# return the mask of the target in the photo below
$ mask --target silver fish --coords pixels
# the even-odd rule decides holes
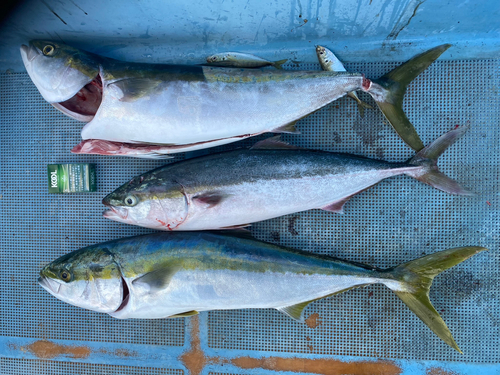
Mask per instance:
[[[316,48],[316,53],[322,69],[326,71],[345,72],[346,70],[340,60],[336,57],[332,51],[324,47],[318,45]],[[365,108],[372,109],[374,108],[370,105],[360,100],[355,91],[347,93],[350,98],[354,99],[357,103],[359,113],[361,117],[364,117]]]
[[[194,315],[201,311],[221,309],[274,308],[299,321],[304,322],[303,312],[306,306],[317,299],[337,294],[350,289],[377,283],[387,286],[437,335],[447,344],[460,351],[447,326],[429,300],[429,289],[435,276],[485,249],[481,247],[463,247],[443,251],[388,269],[382,269],[285,248],[245,237],[201,232],[176,233],[172,232],[126,238],[84,248],[58,258],[41,270],[39,284],[48,292],[60,300],[79,307],[108,314],[116,318],[162,319]]]
[[[134,178],[104,198],[103,203],[109,208],[103,213],[106,218],[120,222],[161,230],[192,230],[225,229],[245,226],[251,223],[301,211],[317,208],[334,212],[342,212],[344,204],[353,196],[392,176],[407,175],[448,193],[465,195],[470,194],[456,182],[440,172],[437,167],[437,158],[467,130],[465,126],[446,133],[421,151],[406,163],[391,163],[345,154],[299,149],[271,139],[259,143],[251,149],[242,149],[190,159],[167,165]]]
[[[252,54],[236,52],[225,52],[212,55],[206,58],[207,64],[215,66],[224,67],[254,68],[258,68],[268,66],[272,66],[278,69],[282,69],[282,65],[288,61],[288,59],[285,59],[273,62],[254,55]]]
[[[296,132],[294,125],[296,121],[352,91],[363,90],[373,97],[392,125],[405,142],[416,150],[423,148],[423,143],[401,108],[407,84],[444,52],[451,45],[442,45],[416,57],[377,80],[372,81],[357,73],[249,69],[132,63],[113,60],[58,43],[35,40],[21,47],[22,58],[30,77],[46,100],[67,115],[88,122],[82,129],[82,140],[100,140],[125,143],[177,146],[175,153],[194,146],[212,147],[214,141],[227,143],[266,132]]]

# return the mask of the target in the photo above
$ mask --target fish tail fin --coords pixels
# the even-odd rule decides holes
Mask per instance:
[[[407,145],[416,151],[421,150],[424,146],[419,136],[407,117],[402,108],[403,100],[408,84],[422,72],[444,52],[452,45],[449,44],[443,44],[414,57],[378,79],[371,82],[367,80],[366,90],[374,99],[386,118],[394,129]]]
[[[283,69],[282,66],[284,64],[289,60],[287,59],[282,59],[284,60],[275,61],[273,64],[273,66],[277,69]]]
[[[435,276],[448,269],[462,262],[476,254],[487,249],[482,247],[472,246],[449,249],[438,252],[409,262],[385,271],[391,273],[394,277],[400,281],[400,289],[392,289],[390,284],[388,285],[393,291],[417,316],[422,321],[440,338],[447,344],[462,354],[445,322],[433,306],[429,298],[429,291]]]
[[[457,182],[439,171],[437,164],[437,160],[444,151],[453,144],[469,129],[466,125],[452,130],[444,134],[416,154],[413,158],[408,161],[408,165],[421,166],[424,168],[417,171],[410,171],[405,173],[414,178],[435,188],[454,195],[470,195],[474,194],[464,188]]]

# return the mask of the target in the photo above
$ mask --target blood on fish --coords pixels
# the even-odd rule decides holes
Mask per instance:
[[[365,90],[369,90],[372,84],[371,80],[370,80],[363,76],[362,86]]]
[[[164,222],[159,219],[156,219],[156,221],[157,221],[164,226],[165,226],[169,227],[169,225],[168,225]]]

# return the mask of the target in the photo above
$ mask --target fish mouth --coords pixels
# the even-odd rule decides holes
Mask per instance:
[[[110,205],[103,202],[107,207],[107,209],[103,212],[103,216],[111,220],[120,221],[125,221],[128,217],[128,210],[124,209],[125,208],[115,207]]]
[[[81,88],[74,96],[67,100],[61,102],[49,103],[59,110],[69,116],[77,120],[84,122],[90,122],[96,114],[102,102],[103,86],[100,72],[92,81]]]
[[[39,285],[51,294],[55,295],[55,294],[59,293],[60,288],[61,284],[51,279],[44,276],[39,276],[38,281]]]

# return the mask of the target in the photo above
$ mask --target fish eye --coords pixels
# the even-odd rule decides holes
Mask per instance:
[[[62,280],[66,282],[69,282],[71,279],[71,273],[67,270],[62,270],[59,275]]]
[[[46,45],[43,49],[43,54],[47,56],[52,56],[54,54],[55,50],[54,46],[50,45]]]
[[[124,201],[126,205],[131,207],[136,205],[138,203],[138,199],[133,195],[128,195],[125,199]]]

